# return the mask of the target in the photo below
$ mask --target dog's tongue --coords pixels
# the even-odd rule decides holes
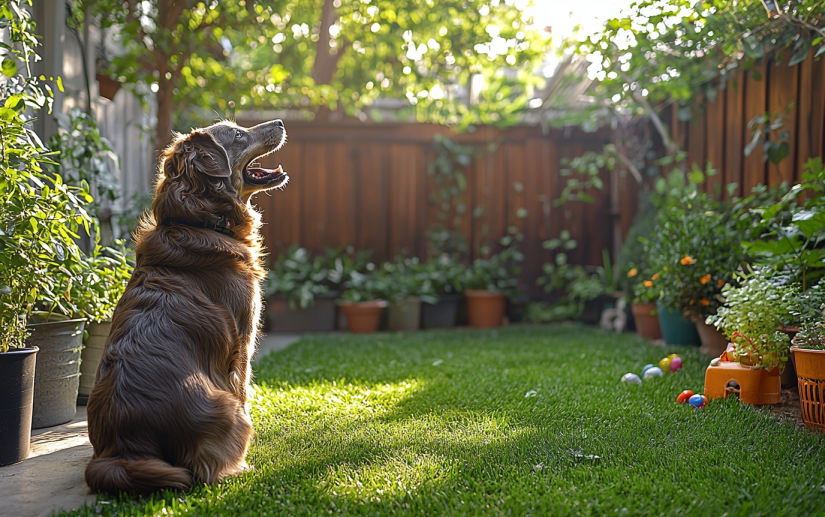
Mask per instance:
[[[248,167],[247,172],[252,176],[260,178],[272,175],[276,175],[281,174],[284,172],[280,164],[276,169],[269,169],[258,167]]]

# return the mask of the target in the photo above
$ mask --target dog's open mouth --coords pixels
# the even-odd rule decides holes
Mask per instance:
[[[283,170],[281,164],[275,169],[268,169],[260,167],[258,163],[253,162],[247,165],[244,169],[244,181],[249,184],[255,185],[276,186],[284,183],[288,180],[288,176]]]

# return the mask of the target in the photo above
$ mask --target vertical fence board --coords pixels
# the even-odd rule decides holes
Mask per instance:
[[[328,176],[326,156],[326,146],[309,144],[311,145],[304,145],[302,151],[304,170],[299,181],[294,181],[301,192],[301,206],[303,237],[303,245],[315,252],[321,251],[330,243],[327,239],[327,229],[326,225],[328,208],[327,183]],[[267,215],[265,220],[271,220]]]
[[[721,194],[725,183],[724,174],[725,155],[727,138],[727,130],[724,125],[725,117],[725,91],[717,88],[717,95],[715,100],[708,99],[705,104],[707,112],[707,160],[716,171],[716,175],[708,178],[706,184],[707,192],[715,194]]]
[[[798,89],[799,66],[790,67],[786,66],[790,58],[789,52],[782,61],[770,61],[768,71],[768,109],[774,115],[791,110],[783,116],[784,125],[780,128],[771,132],[770,136],[771,140],[778,142],[780,133],[788,132],[788,142],[792,145],[796,140],[796,115],[798,107],[797,97]],[[768,162],[768,184],[775,185],[794,180],[796,167],[795,158],[795,153],[792,149],[789,155],[777,164]]]
[[[292,244],[302,244],[301,227],[302,222],[301,201],[301,190],[297,188],[289,188],[288,184],[283,190],[275,190],[259,194],[252,200],[261,210],[269,215],[264,222],[263,230],[264,238],[271,254],[275,255]],[[302,162],[302,144],[296,144],[290,147],[286,147],[276,154],[270,155],[261,160],[262,167],[274,168],[281,164],[290,164],[284,169],[290,176],[290,181],[303,177]]]
[[[744,98],[744,75],[740,73],[729,81],[724,92],[726,98],[724,131],[725,135],[725,158],[722,173],[724,187],[733,182],[737,185],[734,195],[741,196],[743,192],[742,166],[744,154],[745,138],[745,126],[743,106]],[[726,196],[728,190],[724,189]]]
[[[767,66],[763,64],[754,67],[754,71],[762,75],[761,80],[755,80],[752,73],[746,73],[744,94],[745,96],[744,105],[745,143],[749,142],[751,138],[751,129],[746,126],[754,117],[765,113],[767,105],[766,90],[767,86],[766,77]],[[743,192],[746,196],[756,185],[764,183],[766,178],[766,169],[762,147],[758,145],[749,156],[743,156]]]
[[[356,176],[358,185],[356,209],[356,223],[357,239],[356,244],[359,249],[368,249],[373,250],[375,260],[381,261],[389,259],[387,245],[387,238],[389,215],[388,197],[389,187],[389,179],[387,169],[385,147],[375,144],[362,145],[355,158]]]

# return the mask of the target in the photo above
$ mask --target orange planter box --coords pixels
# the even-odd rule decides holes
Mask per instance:
[[[704,394],[710,399],[726,398],[728,393],[737,393],[736,389],[728,391],[727,384],[734,380],[739,386],[738,395],[741,402],[755,405],[778,404],[780,400],[780,389],[781,385],[780,376],[772,375],[762,368],[754,369],[744,366],[737,362],[721,362],[716,366],[708,366],[705,377]]]

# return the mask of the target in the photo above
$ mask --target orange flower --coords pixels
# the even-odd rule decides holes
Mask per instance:
[[[634,268],[630,270],[627,275],[628,278],[634,277],[638,274],[638,270],[635,268]]]
[[[659,278],[660,274],[658,273],[657,273],[652,276],[651,280],[655,280]]]
[[[653,285],[652,281],[648,280],[647,280],[643,282],[643,284],[644,286],[649,288],[653,286]]]
[[[710,305],[710,301],[706,299],[703,298],[701,301],[701,303],[703,306],[707,306]]]
[[[702,285],[704,285],[708,283],[711,279],[711,274],[707,274],[701,278],[700,281]]]
[[[694,300],[690,300],[689,304],[692,306],[695,303]]]
[[[663,270],[666,271],[669,269],[665,266],[664,268],[663,266]]]
[[[684,257],[683,257],[680,262],[683,265],[693,264],[696,263],[696,260],[691,258],[689,255]]]
[[[724,286],[724,281],[721,279],[720,278],[717,282],[717,285],[721,287]]]

